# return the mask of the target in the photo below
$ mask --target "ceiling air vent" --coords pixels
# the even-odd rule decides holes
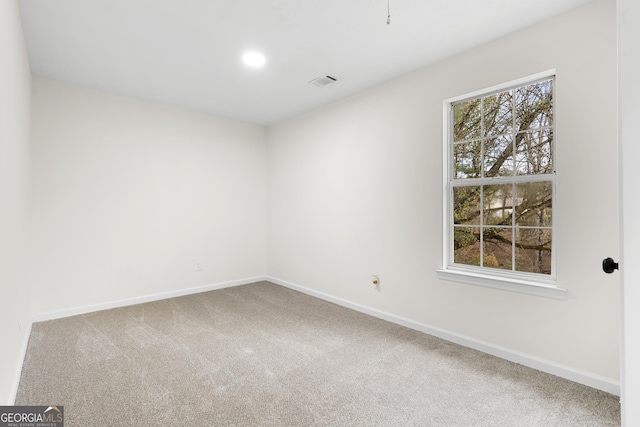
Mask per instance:
[[[324,87],[331,84],[338,82],[338,78],[334,76],[326,74],[323,75],[318,77],[308,82],[311,84],[318,87]]]

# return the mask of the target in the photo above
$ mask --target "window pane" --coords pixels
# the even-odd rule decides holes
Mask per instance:
[[[552,190],[553,186],[551,181],[546,181],[542,182],[516,183],[516,224],[522,226],[550,227],[552,224]]]
[[[512,184],[504,184],[502,185],[495,185],[483,186],[483,205],[484,223],[488,225],[511,225],[512,221],[513,203],[513,198],[512,194],[513,188]]]
[[[481,119],[480,98],[454,105],[453,113],[454,117],[453,134],[455,142],[479,138],[481,135]]]
[[[551,274],[551,239],[552,233],[550,229],[540,229],[536,228],[528,229],[516,228],[516,253],[516,271],[546,274]]]
[[[512,132],[513,126],[513,115],[512,94],[511,90],[493,95],[485,97],[483,106],[484,118],[484,136],[493,136]]]
[[[520,133],[516,135],[516,175],[543,174],[553,173],[553,131],[550,129],[543,129],[543,130]]]
[[[503,269],[512,270],[513,238],[512,234],[513,232],[512,228],[486,228],[483,232],[483,242],[484,246],[483,263],[484,267],[498,268]]]
[[[456,179],[469,178],[475,178],[480,177],[481,165],[481,145],[480,141],[473,141],[471,142],[462,143],[454,145],[454,176]]]
[[[513,144],[511,136],[502,136],[487,140],[484,144],[484,177],[505,176],[511,176],[513,173]]]
[[[548,80],[535,84],[521,87],[517,89],[515,94],[516,100],[516,130],[521,131],[553,125],[553,116],[552,99],[553,93],[552,86],[553,80]]]
[[[454,224],[461,224],[480,225],[480,186],[467,186],[463,187],[453,187],[453,196]]]
[[[478,266],[480,265],[480,227],[454,227],[454,263]]]
[[[552,258],[551,250],[553,195],[555,188],[553,93],[555,84],[553,76],[546,80],[505,89],[497,93],[488,92],[473,99],[452,103],[448,114],[450,142],[449,151],[452,158],[449,162],[450,173],[448,183],[450,191],[447,202],[451,207],[450,228],[446,240],[453,243],[451,264],[462,265],[524,273],[551,274]]]

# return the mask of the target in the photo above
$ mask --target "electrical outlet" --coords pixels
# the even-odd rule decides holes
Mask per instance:
[[[374,286],[375,289],[379,291],[380,289],[380,279],[378,275],[373,275],[372,278],[372,282]]]
[[[202,267],[201,262],[196,262],[195,267],[195,271],[202,271]]]

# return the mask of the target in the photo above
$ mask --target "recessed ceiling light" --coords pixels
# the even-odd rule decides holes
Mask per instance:
[[[258,52],[247,52],[242,57],[244,64],[250,67],[257,68],[264,66],[266,62],[266,59],[264,55]]]

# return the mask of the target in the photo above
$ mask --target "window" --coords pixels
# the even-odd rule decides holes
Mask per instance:
[[[555,286],[555,248],[553,236],[553,211],[555,191],[554,126],[554,76],[550,72],[506,85],[445,101],[445,156],[446,160],[445,189],[445,209],[444,278],[533,293],[562,297],[565,291]]]

